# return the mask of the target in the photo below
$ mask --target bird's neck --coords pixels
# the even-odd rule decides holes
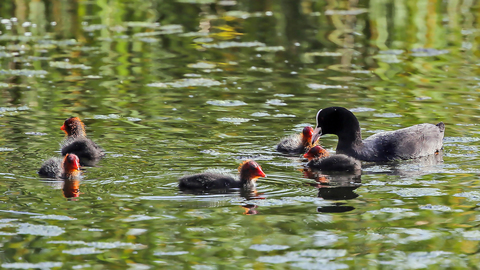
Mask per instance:
[[[252,177],[250,173],[241,171],[239,176],[241,184],[244,185],[251,185],[251,184],[255,185],[255,182],[258,177]]]
[[[312,146],[312,142],[311,141],[312,137],[310,136],[306,136],[303,134],[301,134],[301,138],[302,144],[304,147],[310,147]]]
[[[68,164],[64,164],[64,168],[63,170],[64,172],[62,176],[65,179],[74,179],[79,177],[81,172],[79,169],[73,168],[69,165]]]
[[[257,178],[246,177],[244,178],[241,177],[240,179],[241,185],[242,188],[253,189],[256,187],[256,180]]]
[[[80,174],[80,170],[71,170],[69,171],[65,171],[62,177],[62,178],[67,179],[73,179],[78,178]]]
[[[363,144],[360,128],[358,124],[356,126],[352,126],[352,128],[347,132],[343,132],[343,133],[338,135],[339,141],[338,139],[337,149],[337,153],[344,153],[352,155],[349,152],[355,149]]]
[[[75,137],[73,138],[81,137],[85,137],[86,135],[86,134],[84,130],[80,128],[75,128],[77,129],[72,129],[71,134],[70,133],[69,137]]]

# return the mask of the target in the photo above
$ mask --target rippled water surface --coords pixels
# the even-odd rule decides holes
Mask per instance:
[[[0,10],[0,267],[6,269],[326,269],[368,268],[397,269],[477,268],[480,263],[480,184],[479,131],[478,127],[480,79],[479,3],[475,1],[234,1],[226,0],[128,1],[6,0]],[[317,110],[334,105],[350,108],[360,120],[363,137],[424,122],[447,124],[443,154],[419,160],[377,164],[364,162],[361,175],[309,175],[303,172],[304,159],[277,154],[274,146],[285,136],[299,132],[307,125],[314,125]],[[37,171],[45,159],[58,155],[64,135],[59,126],[69,116],[80,116],[87,126],[87,134],[108,152],[96,167],[86,168],[82,180],[65,182],[39,178]],[[269,178],[259,178],[256,192],[223,194],[186,194],[177,189],[177,178],[211,168],[226,169],[235,174],[239,163],[248,158],[257,160]],[[330,135],[322,138],[322,145],[333,153],[338,138]]]

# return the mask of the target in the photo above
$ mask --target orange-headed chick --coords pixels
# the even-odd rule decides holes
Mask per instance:
[[[306,168],[313,170],[329,171],[333,171],[354,172],[361,170],[361,165],[360,161],[346,155],[342,154],[329,155],[328,151],[319,146],[315,146],[310,149],[304,156],[304,157],[309,159],[309,161],[306,165]]]
[[[261,167],[254,160],[246,160],[238,167],[239,175],[237,178],[224,171],[218,170],[209,170],[205,172],[192,175],[184,176],[179,179],[179,188],[183,190],[205,190],[218,189],[241,188],[247,188],[251,189],[255,188],[255,183],[258,178],[266,176]]]
[[[40,176],[51,178],[72,179],[76,179],[81,175],[80,164],[79,158],[74,154],[67,154],[63,159],[57,158],[51,158],[44,163],[38,172]]]
[[[329,156],[329,152],[325,149],[318,145],[313,147],[308,151],[308,152],[304,154],[304,157],[310,160],[318,158],[323,158]]]
[[[276,150],[283,153],[290,154],[302,154],[308,151],[313,146],[317,145],[318,139],[312,143],[312,137],[314,131],[312,127],[308,126],[303,129],[302,134],[297,134],[291,135],[281,140],[281,142],[277,145]]]
[[[78,156],[83,167],[84,166],[93,166],[97,162],[105,155],[104,150],[91,140],[86,137],[85,127],[83,122],[77,117],[69,117],[60,128],[67,134],[68,138],[63,142],[61,151],[63,156],[69,153],[72,153]]]
[[[85,127],[83,122],[77,117],[71,117],[67,119],[61,127],[60,129],[64,131],[68,137],[86,137]]]

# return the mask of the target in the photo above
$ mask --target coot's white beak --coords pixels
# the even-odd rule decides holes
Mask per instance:
[[[321,137],[322,133],[322,131],[320,127],[316,127],[312,135],[312,139],[311,143],[313,144],[314,143]]]

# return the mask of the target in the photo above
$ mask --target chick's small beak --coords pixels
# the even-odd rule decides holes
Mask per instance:
[[[311,142],[312,144],[316,142],[321,136],[322,135],[322,131],[320,127],[319,127],[315,128],[315,129],[313,133]]]
[[[76,170],[80,170],[80,165],[79,161],[75,161],[74,163],[74,167]]]
[[[261,177],[266,178],[267,176],[266,175],[260,167],[259,167],[257,172],[259,177]]]
[[[60,129],[64,131],[65,131],[65,125],[66,124],[62,125]]]

